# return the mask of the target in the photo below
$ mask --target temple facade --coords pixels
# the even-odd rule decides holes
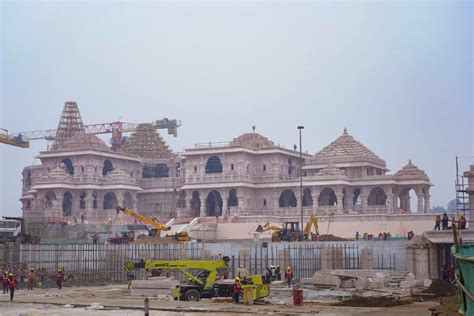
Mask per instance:
[[[25,167],[23,171],[22,209],[24,218],[31,222],[57,222],[86,220],[92,223],[116,222],[117,217],[114,209],[118,205],[130,207],[147,216],[159,218],[164,221],[173,218],[220,217],[255,215],[282,216],[294,217],[299,215],[301,205],[305,215],[376,214],[427,213],[430,209],[430,180],[427,175],[410,161],[399,171],[389,175],[386,162],[354,138],[345,130],[336,140],[313,155],[303,153],[301,159],[299,151],[283,148],[258,133],[245,133],[226,143],[198,145],[185,151],[180,155],[173,152],[150,124],[140,124],[118,150],[113,150],[95,135],[84,133],[80,127],[70,137],[37,155],[42,164]],[[416,207],[411,209],[410,190],[416,194]],[[131,221],[121,217],[120,223]]]

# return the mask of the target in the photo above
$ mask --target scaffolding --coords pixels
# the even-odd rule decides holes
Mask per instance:
[[[455,183],[456,195],[456,208],[458,216],[462,214],[465,218],[466,213],[469,213],[469,202],[468,183],[468,179],[464,176],[462,172],[459,171],[459,157],[456,157],[456,179]]]
[[[69,139],[73,136],[85,132],[84,125],[76,102],[66,102],[60,119],[53,145],[52,145],[51,149],[56,149],[59,145],[63,143]]]

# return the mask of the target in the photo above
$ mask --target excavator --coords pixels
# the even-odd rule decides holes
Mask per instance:
[[[171,271],[179,271],[185,275],[189,280],[188,284],[180,284],[173,289],[172,295],[175,300],[198,301],[202,298],[209,298],[218,296],[223,297],[227,297],[232,296],[233,290],[233,279],[223,280],[218,280],[218,271],[228,269],[230,258],[225,256],[215,260],[144,260],[135,263],[129,261],[125,262],[125,270],[129,272],[136,269],[141,269],[150,270],[157,269],[162,271],[162,274],[167,274]],[[254,301],[269,296],[269,285],[266,283],[261,275],[254,275],[246,277],[242,277],[240,281],[242,289],[253,288],[253,295]]]
[[[260,233],[271,230],[272,231],[272,242],[286,241],[293,242],[305,240],[310,240],[311,234],[311,228],[314,226],[317,235],[318,233],[318,224],[316,216],[312,214],[310,219],[308,223],[307,223],[303,232],[299,228],[299,222],[284,222],[283,227],[273,226],[268,223],[264,225],[258,225],[256,232]]]
[[[171,228],[165,225],[155,221],[147,217],[142,215],[131,209],[125,207],[117,206],[116,208],[117,216],[121,212],[136,219],[137,220],[145,224],[155,227],[149,230],[148,236],[144,239],[154,239],[159,240],[161,236],[161,231],[169,231]],[[165,238],[176,241],[181,242],[188,242],[192,239],[189,237],[187,232],[178,232],[180,233],[169,234],[165,236]]]

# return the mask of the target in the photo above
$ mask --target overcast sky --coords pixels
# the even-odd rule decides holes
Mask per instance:
[[[343,128],[385,160],[393,173],[407,163],[409,158],[429,175],[433,183],[432,205],[444,205],[454,197],[455,156],[473,156],[473,17],[473,4],[469,1],[411,1],[269,2],[147,2],[139,3],[87,2],[63,3],[59,1],[29,3],[1,1],[1,99],[0,126],[15,132],[56,128],[65,100],[77,101],[85,124],[116,121],[145,122],[165,117],[183,120],[177,138],[163,135],[174,150],[180,151],[199,142],[231,140],[255,125],[257,132],[290,149],[298,140],[297,125],[304,125],[303,148],[313,154],[340,135]],[[33,163],[38,152],[46,148],[46,141],[35,141],[29,150],[4,145],[0,147],[1,195],[0,214],[20,214],[21,172],[23,167]],[[462,159],[462,165],[465,169],[472,159]]]

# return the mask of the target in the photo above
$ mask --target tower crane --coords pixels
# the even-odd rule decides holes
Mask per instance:
[[[114,122],[84,125],[84,129],[85,133],[96,134],[106,134],[111,133],[112,135],[111,143],[113,149],[120,147],[122,140],[123,133],[133,132],[140,123],[132,123],[117,121]],[[58,129],[55,129],[32,131],[9,134],[6,129],[0,129],[4,133],[0,133],[0,143],[8,144],[24,148],[29,148],[29,141],[44,139],[50,141],[54,141]],[[172,134],[175,138],[177,135],[177,128],[182,125],[180,120],[164,118],[163,119],[152,121],[150,124],[156,129],[168,129],[168,134]]]

